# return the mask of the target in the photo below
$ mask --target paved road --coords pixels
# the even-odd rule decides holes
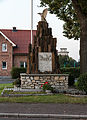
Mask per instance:
[[[87,104],[54,104],[52,103],[53,104],[46,103],[48,104],[41,103],[43,104],[39,103],[34,104],[24,103],[0,103],[0,113],[18,113],[33,114],[62,114],[77,115],[87,115]]]
[[[11,83],[16,80],[12,79],[0,79],[0,84],[4,84]]]
[[[22,118],[24,119],[20,118],[0,118],[0,120],[57,120],[59,119],[47,118]]]
[[[0,120],[87,120],[87,119],[76,119],[78,118],[74,119],[62,119],[58,118],[60,119],[56,118],[0,118]]]

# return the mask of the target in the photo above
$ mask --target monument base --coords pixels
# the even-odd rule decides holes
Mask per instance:
[[[56,89],[66,89],[64,90],[68,89],[68,74],[30,74],[22,73],[20,74],[21,80],[21,88],[27,89],[25,88],[30,89],[41,89],[41,84],[42,86],[45,82],[49,82],[52,87]]]

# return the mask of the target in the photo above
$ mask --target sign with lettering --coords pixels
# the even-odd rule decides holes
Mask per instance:
[[[50,52],[39,52],[38,57],[39,61],[38,62],[40,63],[38,64],[39,66],[38,65],[40,72],[44,72],[49,71],[47,72],[52,72],[52,53]]]

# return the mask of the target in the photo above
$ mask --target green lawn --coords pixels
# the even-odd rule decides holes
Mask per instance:
[[[4,97],[0,96],[0,102],[8,102],[23,103],[78,103],[85,104],[83,103],[87,104],[87,97],[81,97],[83,98],[77,97],[73,97],[67,96],[63,94],[55,94],[57,95],[52,95],[44,96],[46,95],[42,96],[33,96],[19,97]],[[12,83],[10,84],[0,84],[0,95],[4,87],[13,87]]]
[[[81,103],[82,104],[87,103],[87,97],[82,98],[70,97],[63,94],[58,94],[56,95],[41,96],[33,96],[19,97],[0,97],[0,102],[7,102],[22,103]]]
[[[9,84],[0,84],[0,95],[1,97],[1,93],[5,87],[13,87],[13,84],[11,83],[7,83]]]
[[[15,92],[12,90],[6,90],[5,89],[4,94],[15,94],[13,95],[18,94],[45,94],[47,93],[40,91],[42,92],[25,92],[15,91]]]

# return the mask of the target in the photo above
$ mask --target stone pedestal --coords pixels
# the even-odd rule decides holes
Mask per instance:
[[[25,88],[32,89],[41,89],[41,85],[42,85],[46,82],[48,81],[53,88],[58,89],[64,89],[64,90],[68,89],[68,75],[66,74],[24,74],[26,73],[23,74],[22,72],[21,77],[21,88],[27,89]]]

